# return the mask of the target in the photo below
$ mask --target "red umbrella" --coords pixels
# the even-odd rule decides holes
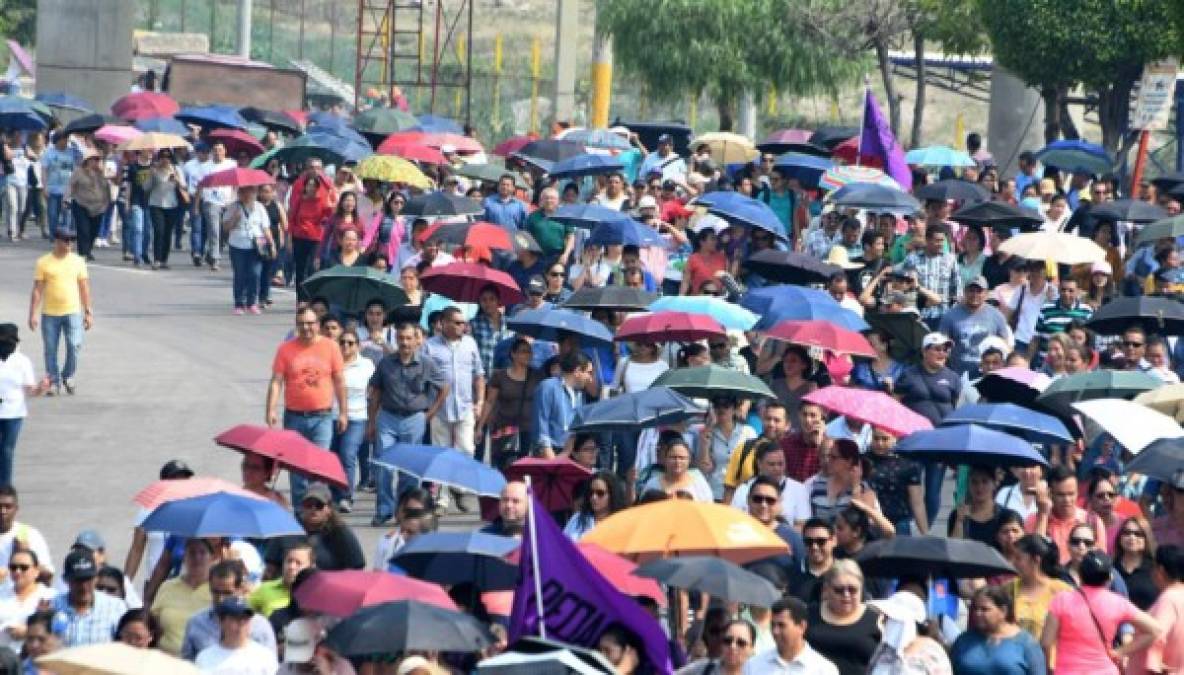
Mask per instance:
[[[536,134],[529,134],[528,135],[514,136],[503,141],[493,148],[492,154],[503,157],[509,156],[531,142],[538,139]]]
[[[215,437],[215,442],[222,446],[272,459],[280,466],[296,473],[344,487],[348,485],[345,473],[338,458],[335,454],[312,443],[296,432],[246,424],[233,427]]]
[[[293,119],[299,126],[304,127],[308,125],[308,111],[292,109],[294,110],[282,110],[281,112]]]
[[[301,610],[318,612],[337,617],[347,617],[363,607],[402,600],[414,600],[457,612],[457,606],[439,585],[405,576],[400,576],[387,572],[359,570],[342,570],[338,571],[316,571],[295,590],[293,595]]]
[[[481,291],[488,287],[492,287],[497,291],[500,304],[504,306],[525,302],[525,297],[512,277],[508,274],[477,263],[458,262],[428,269],[421,277],[421,286],[426,290],[440,294],[455,301],[474,303],[478,301]]]
[[[859,151],[860,136],[855,136],[835,146],[832,152],[833,157],[842,161],[847,164],[856,164],[856,156]],[[863,155],[861,159],[858,163],[862,166],[876,168],[883,168],[883,162],[877,155]]]
[[[457,152],[462,154],[483,152],[483,148],[479,142],[470,137],[457,134],[414,131],[400,131],[390,135],[380,144],[378,152],[383,152],[383,146],[390,144],[394,146],[409,145],[425,145],[437,149],[447,146],[453,146]]]
[[[779,322],[766,332],[766,336],[772,338],[808,347],[816,347],[837,353],[875,358],[876,353],[865,337],[860,333],[837,326],[827,321],[818,320],[790,321]]]
[[[873,425],[899,438],[917,431],[928,430],[934,428],[928,419],[912,411],[891,396],[884,392],[838,386],[828,386],[803,396],[803,400],[819,405],[835,413],[843,415],[851,419]]]
[[[264,497],[227,481],[211,477],[193,477],[183,480],[159,480],[144,488],[133,497],[133,502],[150,510],[166,502],[220,492],[264,500]]]
[[[632,317],[624,321],[617,330],[614,340],[640,342],[667,342],[671,341],[686,342],[725,336],[727,331],[720,323],[710,316],[678,311],[661,311]]]
[[[245,152],[253,158],[263,153],[263,147],[260,142],[248,133],[238,129],[222,129],[212,130],[208,135],[208,141],[219,141],[224,144],[230,156],[236,156],[241,152]]]
[[[446,223],[438,221],[423,232],[423,241],[433,238],[444,243],[473,248],[482,247],[489,249],[514,250],[509,234],[503,227],[485,222],[465,223]]]
[[[573,508],[575,487],[592,476],[592,471],[566,457],[547,459],[529,457],[518,460],[505,469],[505,476],[508,481],[524,481],[526,476],[530,476],[533,492],[548,511],[567,510]]]
[[[209,174],[199,182],[198,188],[227,187],[245,187],[275,184],[275,180],[272,176],[263,170],[255,169],[233,168]]]
[[[641,596],[651,598],[661,606],[666,606],[666,597],[656,580],[638,577],[633,574],[637,566],[633,561],[608,551],[598,545],[589,543],[578,543],[577,547],[587,560],[611,583],[621,592],[632,597]]]
[[[389,143],[385,140],[376,151],[380,154],[394,155],[408,160],[441,165],[449,163],[446,157],[437,149],[420,144]]]
[[[166,94],[155,92],[139,92],[126,95],[115,101],[111,107],[112,114],[123,119],[136,120],[151,117],[169,117],[180,111],[180,107],[175,100]]]

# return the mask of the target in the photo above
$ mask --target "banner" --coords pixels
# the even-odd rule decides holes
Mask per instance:
[[[865,106],[859,150],[860,158],[872,156],[881,159],[884,172],[893,178],[905,192],[912,192],[912,174],[905,160],[905,154],[892,133],[890,124],[884,117],[870,88],[865,91]]]

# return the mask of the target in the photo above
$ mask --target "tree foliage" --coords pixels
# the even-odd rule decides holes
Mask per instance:
[[[12,39],[25,46],[34,44],[36,28],[36,0],[0,0],[0,35],[8,39]]]

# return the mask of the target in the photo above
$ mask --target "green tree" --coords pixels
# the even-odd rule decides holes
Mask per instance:
[[[917,75],[910,145],[916,147],[922,145],[927,70],[925,64],[927,44],[935,44],[946,56],[963,56],[981,53],[989,46],[981,31],[966,29],[978,22],[976,0],[911,0],[906,11],[908,19]]]
[[[15,40],[24,46],[28,46],[34,44],[36,29],[36,0],[0,0],[0,34],[6,38]]]
[[[1042,92],[1046,104],[1045,135],[1049,141],[1060,136],[1064,97],[1070,89],[1082,84],[1087,93],[1095,97],[1103,135],[1102,144],[1112,152],[1129,146],[1130,139],[1124,139],[1130,115],[1130,95],[1147,62],[1180,53],[1180,37],[1172,15],[1171,3],[1157,0],[976,0],[979,15],[992,45],[996,62]]]
[[[761,92],[774,82],[779,93],[793,95],[832,93],[856,80],[861,69],[857,59],[842,55],[825,43],[802,32],[798,26],[786,20],[783,0],[660,0],[652,3],[634,0],[601,0],[598,4],[597,29],[613,36],[615,62],[645,83],[650,94],[657,97],[677,97],[707,93],[719,109],[720,129],[731,130],[737,101],[744,92]]]

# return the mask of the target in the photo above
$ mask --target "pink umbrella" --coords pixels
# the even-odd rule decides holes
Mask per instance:
[[[883,392],[838,386],[829,386],[804,395],[803,400],[819,405],[833,412],[881,429],[899,438],[917,431],[928,430],[933,428],[929,420],[907,408],[894,398]]]
[[[765,333],[767,337],[809,347],[816,347],[837,353],[875,358],[875,352],[865,337],[860,333],[843,328],[827,321],[813,320],[798,321],[788,320],[776,324]]]
[[[678,311],[661,311],[632,317],[624,321],[617,330],[614,340],[640,342],[667,342],[671,341],[686,342],[725,336],[727,331],[720,323],[710,316]]]
[[[242,424],[224,431],[213,439],[220,445],[243,452],[273,459],[278,465],[291,471],[316,480],[323,480],[338,486],[347,486],[346,475],[338,457],[333,453],[312,443],[294,431],[267,428],[263,426]]]
[[[524,481],[526,476],[530,476],[533,491],[545,508],[550,511],[572,508],[576,487],[592,475],[592,471],[566,457],[550,459],[527,457],[514,462],[504,471],[507,481]]]
[[[219,141],[223,143],[229,155],[236,156],[241,152],[246,152],[250,157],[254,158],[263,152],[263,146],[251,135],[238,129],[217,129],[210,132],[207,138],[210,142]]]
[[[414,600],[450,610],[457,610],[456,605],[444,590],[437,584],[381,571],[342,570],[338,571],[317,571],[300,585],[294,593],[294,598],[302,610],[319,612],[341,618],[347,617],[363,607],[378,604],[403,600]]]
[[[100,140],[116,145],[120,145],[141,136],[143,132],[131,126],[115,125],[108,124],[103,126],[95,132],[95,137]]]
[[[150,510],[166,502],[220,492],[224,492],[250,498],[266,499],[262,496],[222,479],[210,477],[195,477],[182,480],[159,480],[147,486],[133,497],[133,502]]]
[[[492,154],[505,157],[517,151],[534,140],[538,140],[537,134],[528,134],[530,135],[515,136],[505,140],[493,148]]]
[[[209,174],[200,181],[198,187],[202,188],[225,187],[248,187],[275,184],[274,178],[266,172],[258,169],[233,168]]]
[[[145,91],[126,95],[115,101],[111,107],[112,114],[121,118],[134,120],[149,117],[169,117],[180,111],[180,107],[175,100],[165,93]]]

